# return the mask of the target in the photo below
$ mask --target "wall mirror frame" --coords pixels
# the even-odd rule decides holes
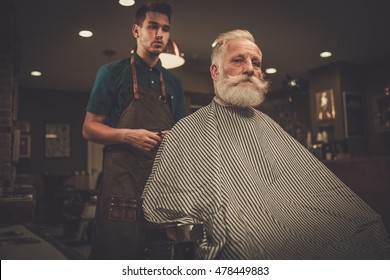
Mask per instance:
[[[71,130],[70,124],[64,123],[46,123],[45,126],[45,143],[44,154],[45,158],[71,158],[70,135],[70,128]]]

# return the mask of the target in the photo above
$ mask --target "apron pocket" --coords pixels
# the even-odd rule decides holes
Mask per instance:
[[[133,198],[121,196],[111,196],[110,200],[109,209],[109,213],[108,217],[110,220],[121,221],[131,221],[133,222],[137,220],[137,200]]]

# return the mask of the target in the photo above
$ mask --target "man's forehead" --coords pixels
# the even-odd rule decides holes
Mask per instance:
[[[225,51],[229,53],[231,55],[238,55],[240,54],[245,55],[243,54],[255,55],[261,57],[262,57],[262,54],[260,48],[253,42],[247,39],[243,38],[237,38],[239,39],[234,39],[227,42]]]
[[[165,26],[170,26],[169,20],[167,15],[161,13],[155,12],[147,12],[145,18],[144,22],[146,23],[159,24]]]

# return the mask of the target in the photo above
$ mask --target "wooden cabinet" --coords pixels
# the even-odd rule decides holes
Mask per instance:
[[[315,136],[319,132],[326,131],[329,136],[329,141],[345,141],[348,148],[348,153],[354,156],[368,156],[369,152],[368,148],[367,121],[367,103],[365,93],[364,95],[363,72],[364,68],[362,66],[346,62],[335,62],[335,63],[316,69],[309,71],[310,89],[311,124],[312,134]],[[329,117],[321,118],[317,115],[321,112],[321,98],[324,93],[328,96],[329,109],[330,111]]]

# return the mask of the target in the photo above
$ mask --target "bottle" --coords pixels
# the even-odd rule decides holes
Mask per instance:
[[[332,160],[333,158],[332,150],[330,145],[328,144],[324,144],[324,156],[326,160]]]
[[[314,156],[318,158],[319,160],[323,160],[324,157],[323,150],[322,133],[320,132],[317,133],[317,138],[315,142],[311,147],[310,151],[312,152]]]
[[[312,147],[312,145],[311,132],[307,132],[306,143],[307,149],[309,149],[309,151]]]

